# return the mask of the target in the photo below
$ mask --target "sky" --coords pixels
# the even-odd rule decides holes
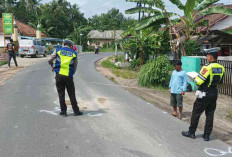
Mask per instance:
[[[138,15],[134,14],[135,15],[127,15],[125,14],[125,10],[135,7],[137,5],[135,4],[136,3],[126,2],[126,0],[66,0],[68,1],[72,4],[78,4],[79,8],[86,18],[92,17],[93,15],[98,14],[105,13],[112,8],[116,8],[118,9],[124,14],[128,17],[137,18]],[[181,11],[171,3],[170,2],[169,0],[164,0],[169,11],[177,11],[178,9],[178,13],[183,14],[182,11]],[[228,3],[232,4],[232,0],[220,0],[220,3],[223,3],[228,4]],[[42,0],[43,3],[52,1],[50,0]],[[186,3],[186,0],[180,0],[184,3]]]

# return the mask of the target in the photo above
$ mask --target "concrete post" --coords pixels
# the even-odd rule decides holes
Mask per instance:
[[[18,28],[16,24],[16,21],[14,19],[14,34],[13,32],[12,37],[13,41],[18,41]]]
[[[39,40],[41,40],[41,32],[40,23],[38,23],[36,33],[36,38]]]

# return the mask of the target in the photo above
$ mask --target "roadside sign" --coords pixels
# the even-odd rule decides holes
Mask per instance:
[[[4,33],[7,34],[13,34],[13,14],[11,13],[3,13],[3,17],[2,15],[3,19],[3,23]]]

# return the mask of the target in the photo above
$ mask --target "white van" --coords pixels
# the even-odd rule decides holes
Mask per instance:
[[[38,40],[33,40],[23,39],[19,41],[19,54],[22,58],[26,56],[37,57],[39,55],[44,55],[42,56],[46,57],[45,46],[42,42]]]

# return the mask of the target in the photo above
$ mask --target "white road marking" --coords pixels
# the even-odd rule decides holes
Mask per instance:
[[[92,117],[96,117],[104,115],[101,113],[88,113],[87,115]]]
[[[207,155],[215,157],[222,156],[224,156],[228,154],[232,154],[232,147],[228,147],[228,151],[223,151],[218,149],[212,148],[206,148],[204,151]]]
[[[60,109],[59,107],[55,107],[54,110],[51,111],[47,110],[40,110],[38,111],[42,113],[43,112],[48,113],[52,115],[57,115],[55,116],[59,115]],[[67,108],[67,113],[72,113],[71,110],[71,108]]]

